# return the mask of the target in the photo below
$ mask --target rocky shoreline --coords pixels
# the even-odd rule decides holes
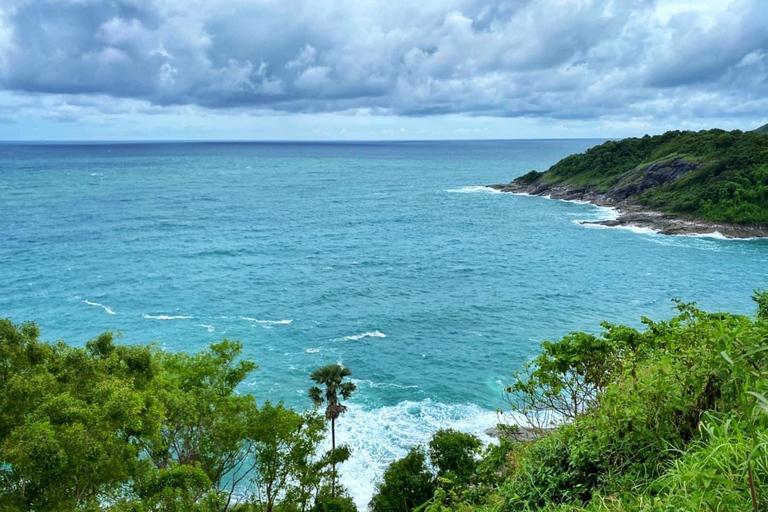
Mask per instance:
[[[485,430],[486,435],[492,438],[506,438],[512,441],[521,442],[527,442],[535,440],[552,431],[552,428],[543,429],[537,429],[530,427],[524,427],[518,426],[517,429],[508,431],[500,429],[499,427],[492,427]]]
[[[664,235],[706,235],[719,234],[727,238],[742,239],[768,237],[768,227],[713,222],[701,219],[684,218],[649,209],[627,198],[627,194],[612,191],[601,193],[587,187],[582,187],[545,183],[539,180],[527,183],[518,179],[506,184],[496,184],[487,186],[498,191],[517,194],[534,195],[569,201],[579,201],[616,209],[618,216],[614,219],[598,221],[581,221],[582,224],[602,225],[608,227],[632,227],[649,229]]]

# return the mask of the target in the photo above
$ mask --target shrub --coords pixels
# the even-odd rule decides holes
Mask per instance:
[[[478,462],[476,458],[482,447],[482,443],[476,436],[451,429],[441,429],[436,432],[429,444],[429,453],[432,464],[436,467],[438,477],[449,478],[453,480],[458,484],[467,484],[474,475]]]
[[[311,512],[357,512],[357,508],[352,498],[345,496],[340,496],[332,497],[329,495],[321,495],[317,500]]]
[[[411,449],[405,457],[392,463],[385,472],[369,505],[371,512],[409,512],[432,498],[435,488],[435,481],[426,464],[426,454],[422,448],[417,447]]]
[[[506,501],[503,511],[530,510],[654,510],[749,510],[768,500],[764,490],[768,480],[768,439],[766,435],[768,401],[764,397],[768,389],[768,324],[744,316],[724,313],[708,314],[691,304],[677,303],[678,315],[668,321],[656,322],[645,319],[646,331],[608,325],[601,338],[614,341],[616,357],[589,406],[575,413],[571,421],[533,443],[514,446],[510,459],[511,472],[500,490]],[[575,362],[561,366],[551,363],[570,359],[551,349],[557,344],[545,344],[546,365],[536,367],[543,383],[579,367]],[[581,370],[573,381],[584,385],[594,379]],[[564,339],[565,346],[571,346],[573,334]],[[755,293],[759,308],[762,294]]]

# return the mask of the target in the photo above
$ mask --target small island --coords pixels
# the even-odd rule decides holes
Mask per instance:
[[[606,142],[579,154],[569,155],[544,172],[532,171],[506,184],[488,185],[493,189],[511,193],[547,196],[555,199],[583,201],[597,205],[616,208],[619,214],[615,219],[587,223],[609,226],[634,226],[651,229],[663,234],[688,235],[718,233],[730,238],[768,237],[768,137],[768,124],[751,132],[715,130],[697,131],[670,131],[660,135]]]

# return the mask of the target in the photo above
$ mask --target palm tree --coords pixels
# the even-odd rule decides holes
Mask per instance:
[[[335,428],[335,420],[347,410],[346,406],[340,403],[339,395],[346,401],[356,389],[356,385],[351,382],[343,382],[344,378],[352,375],[351,370],[338,364],[330,364],[315,370],[309,377],[318,384],[325,386],[325,394],[319,386],[312,386],[309,390],[309,396],[317,408],[326,403],[325,417],[331,421],[332,443],[332,454],[336,451]],[[336,469],[335,457],[332,457],[332,497],[335,497]]]

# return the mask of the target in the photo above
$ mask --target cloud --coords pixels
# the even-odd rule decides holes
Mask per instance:
[[[736,0],[728,4],[673,0],[428,0],[314,1],[240,0],[7,0],[0,14],[0,88],[19,94],[56,96],[76,103],[89,95],[97,99],[95,108],[108,108],[111,97],[159,108],[190,106],[212,109],[241,109],[279,113],[346,112],[355,111],[402,116],[449,114],[500,117],[535,117],[568,120],[621,116],[627,117],[766,116],[768,91],[768,3],[763,0]]]

